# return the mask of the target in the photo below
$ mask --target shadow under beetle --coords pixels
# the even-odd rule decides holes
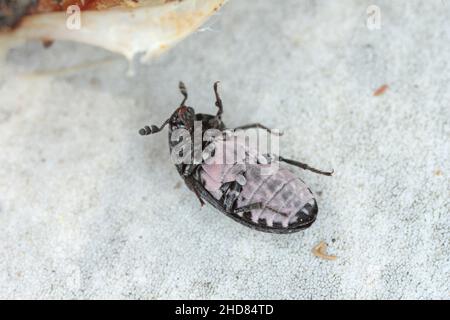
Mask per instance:
[[[216,129],[223,133],[222,138],[203,142],[202,147],[208,149],[214,142],[214,148],[209,148],[211,152],[207,159],[197,164],[193,163],[182,163],[176,164],[176,168],[187,186],[198,198],[203,207],[204,200],[229,217],[244,225],[257,230],[274,233],[291,233],[307,228],[315,221],[318,211],[317,203],[313,194],[304,182],[289,170],[282,168],[271,174],[262,174],[261,169],[268,164],[258,159],[252,163],[243,164],[238,161],[224,162],[216,161],[222,159],[224,151],[231,150],[231,154],[235,157],[237,152],[232,149],[241,147],[240,142],[228,136],[226,127],[222,121],[223,107],[217,88],[218,82],[214,83],[214,89],[216,100],[215,104],[218,109],[216,115],[195,113],[194,109],[185,105],[188,95],[185,85],[180,81],[179,88],[184,98],[180,105],[170,117],[160,127],[153,125],[144,127],[138,132],[143,136],[160,132],[165,126],[169,125],[169,140],[170,152],[179,143],[178,139],[172,139],[173,132],[178,129],[187,129],[191,138],[194,134],[194,121],[201,121],[202,135],[209,129]],[[271,163],[275,161],[282,162],[323,175],[331,176],[333,172],[325,172],[311,167],[303,163],[276,155],[274,159],[265,158]],[[271,133],[270,129],[258,123],[253,123],[233,129],[247,129],[256,128],[266,130]]]

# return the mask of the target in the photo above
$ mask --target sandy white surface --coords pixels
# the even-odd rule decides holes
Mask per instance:
[[[209,24],[212,30],[198,32],[150,65],[135,65],[135,77],[125,77],[129,66],[122,58],[93,47],[61,42],[46,50],[38,43],[29,43],[10,52],[0,74],[0,298],[345,298],[425,298],[448,299],[450,294],[450,65],[450,3],[446,0],[397,2],[377,1],[381,11],[381,30],[369,30],[366,26],[366,9],[372,1],[283,1],[281,5],[264,1],[230,1]],[[321,168],[335,168],[336,175],[330,178],[299,171],[299,175],[319,194],[319,219],[305,232],[285,236],[260,233],[247,229],[209,207],[200,208],[198,202],[185,187],[177,188],[180,179],[169,160],[166,135],[142,138],[136,132],[142,125],[162,122],[180,102],[177,83],[184,79],[190,93],[189,104],[202,112],[214,112],[212,82],[221,79],[226,124],[234,126],[256,121],[284,130],[282,153]],[[312,255],[311,248],[322,240],[329,244],[328,252],[339,257],[334,261],[321,260]],[[77,71],[60,68],[94,62],[93,66]],[[385,83],[390,87],[383,95],[374,98],[373,91]]]

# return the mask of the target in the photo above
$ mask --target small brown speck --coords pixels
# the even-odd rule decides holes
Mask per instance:
[[[434,172],[435,176],[441,176],[442,175],[442,171],[439,169],[438,169]]]
[[[328,246],[324,241],[322,241],[312,249],[312,252],[316,257],[327,260],[332,260],[330,261],[336,260],[337,257],[333,255],[328,255],[326,252],[326,250]]]
[[[48,48],[51,47],[54,42],[54,40],[48,39],[43,39],[42,42],[42,44],[44,48]]]
[[[98,78],[94,77],[92,78],[91,78],[89,82],[91,86],[96,87],[98,87],[100,84],[100,80]]]
[[[178,189],[182,186],[182,182],[180,181],[178,182],[177,183],[174,187],[174,189]]]
[[[373,96],[379,96],[384,94],[389,87],[387,84],[385,84],[383,85],[376,90],[374,91]]]

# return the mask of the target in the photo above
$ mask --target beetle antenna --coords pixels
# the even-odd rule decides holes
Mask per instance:
[[[161,131],[169,122],[170,119],[168,119],[159,127],[155,126],[157,125],[146,126],[143,128],[139,130],[139,134],[143,136],[154,134]]]
[[[185,102],[186,101],[188,97],[187,90],[185,85],[181,80],[179,83],[179,88],[181,93],[184,97],[184,99],[181,103],[180,106],[184,106]]]
[[[218,92],[218,85],[220,82],[221,81],[216,81],[214,84],[214,90],[216,98],[216,100],[215,104],[218,108],[218,111],[216,115],[217,118],[221,118],[221,116],[223,112],[223,108],[222,101]]]

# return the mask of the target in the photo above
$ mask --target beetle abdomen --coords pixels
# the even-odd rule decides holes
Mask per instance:
[[[315,203],[314,196],[304,182],[293,173],[287,169],[281,168],[271,175],[261,175],[261,168],[257,165],[248,165],[246,173],[246,183],[243,187],[237,201],[237,206],[240,207],[255,203],[262,202],[266,208],[260,209],[255,209],[251,211],[251,219],[253,223],[264,223],[269,227],[276,225],[280,225],[285,228],[293,225],[302,224],[309,224],[314,221],[317,209],[314,211]]]
[[[240,218],[249,224],[261,227],[282,229],[286,228],[299,229],[310,225],[315,220],[318,209],[313,194],[302,180],[289,170],[276,166],[277,170],[262,170],[269,165],[258,164],[255,158],[244,159],[248,152],[240,152],[245,149],[243,144],[230,140],[215,140],[215,154],[202,165],[200,173],[204,188],[209,191],[214,198],[220,200],[226,192],[230,182],[238,182],[242,187],[236,199],[233,209],[238,209],[250,205],[259,203],[263,204],[263,208],[236,213]]]

